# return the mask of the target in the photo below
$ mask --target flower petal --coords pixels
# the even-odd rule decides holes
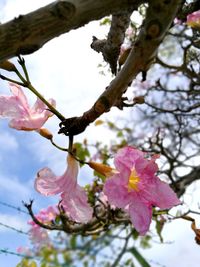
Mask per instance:
[[[187,16],[187,25],[188,25],[195,28],[196,27],[200,27],[200,10],[196,11],[192,13]]]
[[[23,91],[19,85],[13,83],[9,83],[10,89],[13,95],[17,98],[23,108],[28,110],[29,109],[29,105],[28,104],[27,99]]]
[[[145,199],[148,199],[152,204],[153,205],[157,206],[162,209],[168,209],[172,208],[172,207],[180,204],[181,203],[174,191],[172,190],[168,184],[162,181],[157,177],[156,178],[149,186],[146,190],[146,192],[144,195]]]
[[[149,228],[151,221],[152,214],[152,210],[151,206],[141,200],[139,196],[135,196],[133,201],[132,202],[129,207],[129,212],[131,220],[135,228],[141,235],[145,235]]]
[[[34,106],[30,111],[29,109],[29,114],[16,118],[12,119],[10,122],[9,126],[18,130],[24,130],[28,131],[40,129],[48,119],[49,117],[53,116],[53,113],[48,110],[47,109],[46,105],[39,99],[38,98]],[[53,100],[50,101],[54,107],[55,104],[55,101]]]
[[[48,118],[49,117],[53,115],[53,113],[52,112],[48,110],[47,106],[38,98],[37,99],[34,105],[31,109],[31,114],[42,114],[43,112],[43,116]],[[54,99],[49,99],[48,101],[54,108],[56,105],[56,103]]]
[[[134,161],[138,159],[139,158],[143,158],[143,154],[144,154],[142,151],[138,150],[133,147],[128,146],[119,150],[115,157],[114,163],[118,171],[123,172],[125,171],[125,167],[129,169],[129,170],[133,168],[134,166]]]
[[[16,97],[12,96],[0,96],[0,116],[6,118],[18,117],[21,116],[22,112],[21,108],[20,108],[18,99]]]
[[[46,196],[54,195],[59,193],[62,192],[64,184],[65,184],[65,178],[64,180],[63,176],[57,176],[48,168],[43,168],[37,173],[37,177],[35,181],[35,189],[40,193]]]
[[[122,178],[121,180],[122,174],[118,175],[118,173],[111,178],[107,179],[105,184],[104,187],[104,193],[107,197],[108,198],[108,202],[112,205],[114,205],[119,208],[125,208],[125,206],[127,206],[131,200],[130,195],[128,192],[127,187],[128,181],[127,179],[126,184],[124,184],[124,180]]]
[[[93,210],[88,203],[88,199],[85,191],[78,185],[73,193],[74,194],[68,194],[65,192],[61,195],[62,201],[62,205],[65,211],[72,220],[78,222],[82,223],[86,223],[91,220],[93,212]]]
[[[38,98],[36,102],[32,109],[31,110],[28,104],[27,99],[20,86],[13,83],[10,83],[10,89],[13,95],[9,96],[0,96],[0,116],[2,117],[6,117],[11,118],[11,120],[9,124],[10,127],[19,130],[25,130],[27,131],[36,130],[40,129],[47,120],[49,117],[53,115],[53,113],[49,111],[44,103],[39,99]],[[55,101],[52,99],[50,99],[49,102],[51,105],[55,106]]]
[[[68,164],[67,170],[65,172],[62,176],[57,176],[48,168],[44,168],[38,172],[37,177],[35,181],[35,189],[40,193],[47,196],[52,195],[54,195],[65,191],[66,192],[71,195],[76,187],[77,182],[78,168],[79,168],[78,163],[73,157],[69,154],[67,158]]]

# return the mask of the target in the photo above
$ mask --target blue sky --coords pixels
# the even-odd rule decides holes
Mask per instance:
[[[108,83],[110,77],[100,76],[97,66],[101,61],[101,56],[90,49],[90,44],[94,33],[103,38],[105,30],[96,22],[87,27],[64,35],[47,44],[39,51],[29,56],[25,56],[31,79],[35,87],[47,98],[54,98],[57,102],[57,108],[67,117],[80,115],[89,108]],[[37,211],[57,202],[58,197],[47,198],[42,196],[35,191],[33,187],[35,177],[38,170],[46,166],[50,167],[58,174],[62,174],[66,167],[66,154],[55,149],[46,139],[42,138],[35,132],[27,132],[17,131],[8,127],[8,120],[0,120],[0,145],[1,149],[0,156],[0,201],[19,207],[23,209],[22,200],[27,202],[30,199],[34,199],[34,210]],[[32,1],[20,0],[8,0],[0,3],[1,10],[0,21],[5,22],[15,17],[20,14],[24,14],[46,4],[52,2],[49,0],[36,0]],[[0,249],[6,249],[15,252],[18,246],[25,246],[29,244],[27,236],[0,226]],[[25,231],[29,230],[26,222],[30,219],[27,215],[10,208],[4,206],[0,204],[0,222]],[[59,121],[55,117],[47,122],[46,126],[54,133],[56,141],[63,146],[67,146],[67,138],[57,135]],[[5,266],[14,267],[19,260],[17,256],[0,254],[0,266]],[[0,94],[9,94],[9,88],[7,82],[0,80]],[[81,141],[88,133],[91,137],[90,141],[94,139],[94,130],[90,128],[86,134],[81,136],[81,139],[77,138],[76,141]],[[25,91],[29,99],[30,103],[34,103],[36,97]],[[102,132],[98,130],[95,137],[102,138]],[[98,33],[96,27],[99,27]],[[80,47],[80,39],[81,41],[81,50]]]
[[[48,43],[39,51],[29,56],[25,57],[30,74],[32,82],[39,91],[47,98],[55,98],[57,102],[57,108],[67,117],[80,115],[90,107],[108,84],[111,78],[110,75],[104,76],[100,75],[96,65],[102,62],[101,56],[90,49],[90,45],[93,35],[100,37],[104,37],[105,27],[99,27],[98,21],[88,25],[88,26],[61,36]],[[34,207],[36,211],[49,205],[55,203],[58,198],[54,197],[48,198],[43,197],[36,192],[33,187],[35,175],[40,168],[47,166],[53,169],[55,173],[60,174],[64,172],[66,158],[65,153],[59,151],[52,147],[48,141],[42,138],[36,132],[21,132],[8,128],[8,120],[0,120],[0,201],[19,207],[23,209],[22,202],[31,199],[35,199]],[[155,243],[152,249],[144,251],[147,258],[154,260],[168,267],[174,267],[178,266],[185,267],[191,266],[198,267],[200,259],[199,247],[194,243],[194,235],[190,228],[190,223],[177,221],[167,225],[164,231],[166,239],[164,240],[172,243],[160,245]],[[20,14],[24,14],[36,8],[51,2],[50,0],[9,0],[0,2],[1,13],[0,16],[0,21],[5,22]],[[15,232],[0,225],[0,249],[7,249],[11,251],[15,251],[18,246],[25,246],[29,244],[28,240],[26,236]],[[0,222],[27,231],[28,227],[26,223],[29,218],[27,215],[4,206],[0,204]],[[102,138],[105,134],[105,129],[89,127],[85,133],[79,137],[74,141],[81,141],[84,137],[88,137],[90,141],[98,139],[107,142],[109,141]],[[14,267],[19,260],[16,256],[0,254],[0,266]],[[55,118],[53,118],[47,122],[47,127],[56,135],[59,121]],[[9,88],[7,82],[0,80],[0,94],[9,94]],[[66,138],[57,135],[55,140],[66,147]],[[26,92],[29,97],[30,102],[34,104],[35,98],[28,92]],[[82,173],[82,177],[91,178],[85,169]],[[114,108],[112,115],[119,116],[121,113]],[[194,192],[191,186],[191,192]],[[198,198],[198,192],[195,197]]]

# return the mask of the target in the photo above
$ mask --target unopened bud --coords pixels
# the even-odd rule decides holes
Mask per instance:
[[[8,71],[15,71],[16,69],[15,65],[9,61],[7,60],[0,62],[0,68],[5,70]]]
[[[113,175],[117,173],[118,173],[116,169],[114,169],[107,165],[91,161],[87,163],[89,164],[88,165],[93,169],[99,173],[105,176],[106,177],[112,176]]]
[[[47,129],[46,128],[42,128],[38,130],[38,133],[45,138],[49,140],[51,140],[53,137],[52,133]]]
[[[134,103],[140,104],[144,104],[145,103],[145,99],[144,96],[137,96],[133,98]]]

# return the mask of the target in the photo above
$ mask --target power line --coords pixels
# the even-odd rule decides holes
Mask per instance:
[[[5,254],[7,254],[17,256],[23,258],[32,259],[39,260],[39,257],[26,255],[27,254],[23,254],[11,251],[7,249],[0,249],[0,253]]]
[[[28,233],[23,231],[19,229],[17,229],[13,227],[0,222],[0,225],[7,228],[19,233],[23,234],[28,235]]]
[[[19,212],[24,213],[29,215],[29,213],[27,211],[23,210],[19,207],[17,207],[13,205],[0,201],[0,205],[1,205],[17,210]]]

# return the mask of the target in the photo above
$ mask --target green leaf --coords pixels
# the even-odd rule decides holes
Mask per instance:
[[[131,252],[137,260],[139,262],[142,267],[151,267],[149,264],[145,259],[139,252],[135,247],[133,247],[129,250],[130,254]]]
[[[110,25],[111,23],[111,19],[107,17],[108,18],[103,19],[100,23],[100,26],[105,25]]]
[[[84,146],[80,143],[74,143],[74,147],[76,150],[76,156],[81,159],[81,160],[86,161],[86,158],[90,156],[89,149],[88,151],[87,147]]]
[[[145,249],[148,248],[152,247],[151,246],[149,242],[150,240],[151,242],[151,236],[149,235],[145,235],[147,236],[142,237],[140,242],[140,246]]]
[[[70,240],[70,244],[72,249],[75,249],[77,244],[76,239],[77,241],[77,239],[76,235],[73,235]]]
[[[117,133],[117,137],[123,137],[123,132],[121,130]]]
[[[156,220],[156,230],[158,235],[160,239],[160,242],[163,243],[162,231],[164,226],[165,221],[163,220]]]

